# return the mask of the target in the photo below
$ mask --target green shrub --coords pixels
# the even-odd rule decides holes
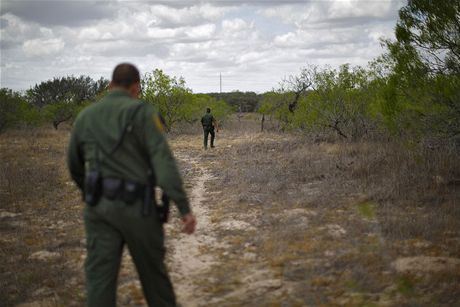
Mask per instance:
[[[43,121],[41,117],[40,111],[35,107],[27,102],[25,98],[21,95],[19,93],[15,92],[10,89],[2,88],[0,91],[0,131],[10,128],[28,125],[35,126],[39,124]]]

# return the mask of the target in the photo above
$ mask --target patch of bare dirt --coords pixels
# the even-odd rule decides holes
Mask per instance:
[[[460,272],[460,258],[444,257],[417,256],[416,256],[414,257],[404,257],[396,259],[393,263],[395,270],[402,273],[412,272],[416,273],[445,272]]]

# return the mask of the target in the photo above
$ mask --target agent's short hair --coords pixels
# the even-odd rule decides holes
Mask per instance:
[[[211,111],[210,107],[209,109],[208,107],[206,110],[207,113],[210,113]]]
[[[133,64],[127,63],[121,63],[116,66],[113,72],[112,77],[112,83],[113,85],[122,87],[127,88],[134,84],[138,82],[140,82],[140,75],[139,71]]]

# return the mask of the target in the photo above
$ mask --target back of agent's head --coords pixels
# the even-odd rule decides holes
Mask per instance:
[[[116,66],[113,72],[112,76],[112,80],[111,82],[113,86],[128,88],[134,84],[140,82],[140,75],[139,71],[133,64],[127,63],[121,63]]]
[[[210,113],[211,111],[210,107],[209,109],[208,107],[206,110],[207,113]]]

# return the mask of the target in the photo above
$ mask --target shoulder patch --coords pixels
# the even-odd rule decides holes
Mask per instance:
[[[165,129],[164,125],[161,120],[159,115],[155,113],[153,115],[153,122],[156,128],[162,133],[166,132],[165,131]]]

